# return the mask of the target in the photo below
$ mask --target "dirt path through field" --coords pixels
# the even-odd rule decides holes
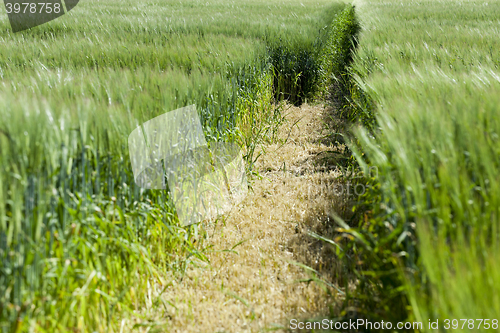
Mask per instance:
[[[280,331],[289,326],[289,318],[305,318],[323,314],[332,300],[324,288],[315,283],[298,282],[312,278],[305,270],[291,263],[291,261],[304,263],[318,270],[327,281],[335,271],[335,260],[330,247],[306,234],[309,229],[324,234],[332,224],[327,216],[328,210],[342,206],[341,198],[334,193],[332,184],[339,173],[320,166],[331,165],[327,158],[336,150],[321,139],[328,133],[323,130],[323,121],[328,110],[320,106],[303,105],[302,107],[287,107],[287,120],[280,132],[281,142],[263,147],[266,153],[258,160],[257,167],[263,179],[253,182],[253,189],[242,203],[231,212],[224,222],[209,228],[209,242],[214,246],[208,256],[211,263],[204,268],[190,268],[181,282],[175,284],[167,289],[162,298],[174,305],[166,315],[170,318],[168,332],[259,332],[274,328]],[[330,286],[329,290],[337,300],[342,296]],[[220,251],[234,248],[237,253]]]

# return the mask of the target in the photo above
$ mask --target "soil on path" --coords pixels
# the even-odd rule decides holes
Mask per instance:
[[[171,306],[165,316],[169,317],[168,332],[259,332],[271,329],[286,332],[291,318],[308,318],[320,316],[326,312],[329,305],[342,297],[335,289],[311,282],[311,273],[291,262],[300,262],[317,270],[326,281],[334,281],[338,270],[330,246],[309,236],[308,230],[326,235],[333,226],[329,218],[329,211],[346,205],[334,190],[339,171],[324,166],[332,164],[328,157],[339,149],[327,143],[324,121],[329,110],[321,106],[304,105],[300,107],[288,107],[286,121],[280,130],[278,143],[261,147],[265,151],[256,164],[262,178],[254,181],[250,192],[243,202],[232,210],[223,222],[208,227],[209,241],[213,246],[207,254],[210,264],[203,268],[191,267],[182,280],[170,286],[162,296]],[[237,253],[225,251],[234,248]]]

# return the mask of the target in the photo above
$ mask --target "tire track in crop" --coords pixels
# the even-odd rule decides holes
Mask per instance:
[[[294,261],[304,263],[318,270],[326,280],[332,281],[337,271],[335,260],[329,247],[307,235],[308,229],[325,235],[331,227],[328,216],[329,209],[337,210],[345,205],[332,191],[332,184],[339,175],[338,171],[325,169],[324,166],[332,165],[332,160],[328,158],[332,152],[339,149],[320,140],[325,134],[323,123],[328,109],[318,106],[303,105],[302,107],[290,107],[287,111],[286,123],[280,130],[280,142],[261,147],[265,152],[256,165],[262,177],[253,183],[253,189],[242,203],[227,216],[225,221],[208,227],[209,243],[213,245],[212,252],[206,253],[211,263],[203,268],[191,267],[180,282],[174,283],[162,294],[162,299],[170,304],[157,319],[167,321],[166,332],[259,332],[273,328],[283,331],[288,327],[290,318],[307,318],[324,314],[330,303],[341,298],[334,289],[326,288],[315,283],[297,282],[301,280],[310,280],[311,276],[303,269],[290,262]],[[236,252],[220,252],[234,247]],[[335,299],[328,295],[328,291],[332,292]]]

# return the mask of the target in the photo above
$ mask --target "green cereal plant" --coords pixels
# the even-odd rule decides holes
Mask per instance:
[[[254,153],[257,143],[272,139],[283,116],[275,103],[274,81],[289,83],[280,90],[292,100],[307,97],[314,81],[302,79],[309,75],[310,49],[343,5],[326,0],[280,1],[249,0],[237,2],[227,0],[170,2],[164,1],[86,1],[58,20],[15,34],[10,29],[5,15],[0,18],[0,243],[0,332],[117,331],[120,320],[135,317],[134,310],[150,304],[148,290],[158,297],[171,279],[180,278],[188,266],[205,260],[203,242],[193,242],[204,234],[201,226],[180,227],[168,194],[164,191],[144,190],[135,185],[128,157],[127,136],[140,124],[163,113],[191,104],[197,105],[207,141],[233,140],[244,147],[249,173],[257,157]],[[280,39],[288,49],[286,64],[298,59],[299,65],[288,66],[284,80],[272,69],[271,50],[279,45]]]
[[[351,147],[362,168],[377,167],[379,172],[374,182],[376,190],[365,197],[365,205],[357,206],[363,217],[359,226],[343,229],[356,241],[352,247],[359,262],[353,266],[358,275],[358,287],[352,300],[360,310],[357,314],[386,320],[397,321],[411,318],[423,321],[426,332],[431,330],[425,324],[430,320],[440,320],[442,326],[444,319],[490,319],[490,325],[499,306],[495,254],[498,249],[499,211],[498,175],[500,170],[498,135],[500,128],[498,113],[500,81],[499,64],[500,57],[496,26],[500,12],[500,3],[496,1],[393,1],[361,0],[354,2],[363,28],[353,66],[358,85],[374,99],[375,127],[359,129]],[[476,323],[472,330],[477,331],[487,330],[484,325],[479,328]],[[460,325],[458,331],[466,330]]]

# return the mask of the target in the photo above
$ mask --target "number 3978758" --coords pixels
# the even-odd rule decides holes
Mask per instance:
[[[6,9],[8,14],[13,13],[29,13],[33,14],[40,13],[45,13],[49,14],[54,12],[55,13],[60,13],[62,9],[60,3],[13,3],[15,4],[10,3],[6,3]]]
[[[451,320],[446,318],[444,321],[444,328],[448,330],[449,329],[462,329],[462,330],[467,328],[471,330],[474,329],[489,329],[498,330],[499,326],[499,319],[458,319],[460,320],[455,319]]]

